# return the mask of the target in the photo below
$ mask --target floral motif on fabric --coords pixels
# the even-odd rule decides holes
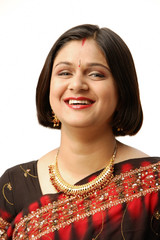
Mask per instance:
[[[21,170],[24,172],[24,176],[27,178],[29,176],[34,178],[38,178],[38,176],[35,176],[29,172],[31,172],[31,169],[25,169],[20,165]]]
[[[12,187],[10,182],[5,184],[4,185],[2,191],[3,196],[8,204],[13,205],[15,205],[13,203],[9,201],[6,195],[6,191],[7,193],[6,189],[7,190],[12,191]]]

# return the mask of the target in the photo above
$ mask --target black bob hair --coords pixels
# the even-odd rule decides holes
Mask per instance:
[[[60,36],[51,49],[47,57],[44,65],[41,72],[37,86],[36,93],[36,99],[37,115],[39,123],[44,126],[52,128],[57,128],[61,129],[61,124],[57,127],[53,127],[53,116],[52,111],[49,100],[50,84],[51,77],[53,64],[54,60],[57,55],[58,51],[68,42],[74,40],[81,40],[85,38],[90,38],[94,39],[104,54],[116,84],[118,91],[118,104],[117,109],[113,115],[112,121],[111,123],[113,132],[115,136],[135,135],[140,129],[142,125],[143,119],[143,114],[140,99],[139,89],[136,72],[133,59],[129,49],[125,43],[116,33],[111,30],[107,28],[100,28],[96,25],[87,24],[83,24],[70,29]]]

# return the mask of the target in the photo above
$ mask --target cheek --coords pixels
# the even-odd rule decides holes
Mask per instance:
[[[50,88],[50,92],[49,96],[50,104],[52,107],[56,104],[57,104],[57,103],[61,98],[64,92],[64,86],[58,81],[52,79],[51,81]]]
[[[51,108],[54,109],[54,105],[56,97],[55,96],[56,91],[57,93],[55,85],[53,82],[53,81],[52,79],[50,86],[49,100],[50,102]]]
[[[102,90],[102,98],[105,100],[103,101],[108,100],[110,103],[115,104],[117,105],[118,99],[117,91],[115,87],[109,85],[108,87],[107,85],[107,89],[105,86]]]

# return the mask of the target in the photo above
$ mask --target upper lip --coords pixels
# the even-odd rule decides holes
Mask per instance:
[[[66,102],[70,100],[87,100],[91,102],[96,102],[94,100],[89,98],[83,97],[68,97],[63,100]]]

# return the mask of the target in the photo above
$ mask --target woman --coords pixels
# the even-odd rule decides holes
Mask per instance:
[[[127,240],[150,239],[160,239],[160,177],[159,173],[160,167],[160,158],[152,157],[138,150],[123,144],[116,140],[116,136],[135,135],[141,127],[143,118],[136,73],[131,54],[127,46],[119,36],[107,28],[100,28],[94,25],[82,25],[73,28],[64,33],[56,42],[49,53],[39,78],[36,96],[38,119],[41,124],[47,127],[61,129],[61,140],[59,149],[53,150],[38,160],[13,167],[5,172],[0,181],[0,233],[1,239],[63,239],[67,240],[78,239],[85,240],[92,239],[123,239]]]

